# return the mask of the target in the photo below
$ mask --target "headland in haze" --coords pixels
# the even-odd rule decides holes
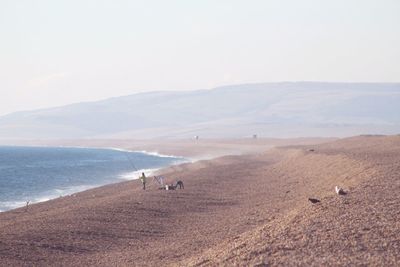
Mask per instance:
[[[277,137],[284,138],[307,137],[343,137],[364,134],[397,134],[400,130],[400,83],[340,83],[318,82],[282,82],[276,83],[245,84],[220,87],[211,90],[150,92],[112,98],[101,101],[81,103],[41,110],[23,111],[0,116],[0,143],[4,144],[29,139],[51,140],[50,139],[186,139],[196,136],[203,138],[245,138],[256,134],[260,137]]]

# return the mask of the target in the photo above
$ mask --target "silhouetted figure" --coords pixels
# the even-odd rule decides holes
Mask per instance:
[[[142,176],[141,174],[140,179],[143,185],[143,190],[147,189],[146,188],[146,177],[144,173],[142,171]]]
[[[176,187],[176,189],[179,185],[179,189],[184,189],[184,185],[182,181],[180,179],[178,182],[177,180]]]

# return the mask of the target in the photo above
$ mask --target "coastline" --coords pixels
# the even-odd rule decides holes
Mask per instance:
[[[260,153],[270,148],[279,146],[317,144],[337,140],[337,138],[325,138],[314,137],[310,138],[295,138],[291,139],[269,138],[245,138],[225,139],[221,138],[215,139],[201,139],[197,140],[189,139],[151,139],[147,140],[133,139],[78,139],[56,140],[25,140],[3,141],[3,144],[7,144],[25,146],[49,146],[99,148],[114,148],[119,150],[136,151],[145,151],[151,153],[156,153],[162,155],[173,155],[178,157],[189,158],[192,160],[205,160],[228,155],[238,155]]]
[[[400,189],[398,179],[400,152],[400,136],[354,137],[321,144],[292,145],[261,151],[256,148],[253,153],[223,157],[183,164],[161,170],[162,174],[172,179],[181,178],[186,188],[179,190],[159,190],[155,183],[149,182],[147,190],[142,190],[140,182],[133,180],[95,188],[61,198],[6,212],[0,214],[0,261],[6,265],[45,265],[82,266],[86,265],[161,266],[277,265],[368,265],[393,266],[400,258],[396,243],[400,229],[400,203],[397,193]],[[338,185],[344,188],[348,195],[338,196],[333,189]],[[312,204],[307,198],[319,199],[319,204]]]
[[[193,140],[165,140],[141,141],[123,140],[122,145],[120,140],[95,140],[94,144],[90,143],[90,140],[78,140],[36,141],[32,140],[27,142],[18,143],[4,146],[15,147],[56,148],[100,149],[111,150],[132,153],[140,153],[152,156],[183,159],[182,161],[159,168],[145,169],[141,169],[128,172],[124,172],[118,175],[118,179],[109,183],[77,186],[71,186],[72,188],[59,189],[55,188],[54,192],[41,196],[29,201],[30,205],[45,202],[59,198],[68,197],[75,194],[109,185],[113,185],[127,181],[137,180],[142,172],[145,172],[147,176],[151,176],[163,173],[169,174],[182,165],[215,159],[219,157],[259,153],[270,149],[278,145],[284,145],[316,143],[330,142],[333,138],[309,138],[287,139],[269,139],[271,138],[253,140],[246,138],[244,139],[207,139],[193,142]],[[13,209],[9,209],[0,211],[2,213],[22,208],[26,205],[26,201],[14,201],[16,204]],[[166,154],[170,150],[172,146],[176,155]],[[226,145],[221,147],[220,142]],[[156,148],[161,147],[161,152]],[[144,148],[150,148],[146,151]],[[140,145],[132,145],[138,143]]]
[[[47,145],[43,144],[39,145],[20,144],[20,145],[16,144],[12,144],[10,145],[0,145],[0,146],[9,147],[22,147],[43,148],[72,148],[93,149],[105,149],[123,152],[127,152],[140,153],[153,156],[169,158],[180,158],[185,159],[185,157],[181,156],[169,155],[161,154],[157,152],[153,152],[144,150],[133,150],[116,147],[104,147],[100,146],[98,147],[79,145],[74,146],[68,145]]]
[[[177,160],[165,166],[157,168],[146,168],[138,169],[127,172],[121,172],[115,176],[115,181],[104,183],[98,183],[77,185],[73,185],[66,187],[58,187],[48,191],[44,192],[38,196],[26,198],[26,201],[18,200],[12,200],[2,201],[1,205],[8,208],[4,209],[0,209],[0,213],[5,212],[24,207],[29,203],[29,205],[46,202],[54,199],[71,196],[71,195],[92,189],[127,181],[139,179],[142,172],[145,172],[147,176],[151,176],[163,169],[179,164],[185,163],[189,162],[183,157],[176,157],[169,155],[164,155],[153,152],[139,151],[134,151],[125,149],[110,147],[96,147],[74,146],[56,146],[34,145],[30,146],[14,145],[10,145],[6,147],[19,147],[42,148],[64,148],[102,150],[108,150],[140,154],[164,158],[176,158]]]

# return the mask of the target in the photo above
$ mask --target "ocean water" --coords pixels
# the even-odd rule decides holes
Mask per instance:
[[[81,191],[98,186],[130,179],[136,179],[143,169],[148,175],[152,170],[185,161],[183,158],[150,154],[139,152],[131,152],[113,149],[41,147],[22,147],[0,146],[0,212],[26,205],[26,201],[33,203],[39,202]]]

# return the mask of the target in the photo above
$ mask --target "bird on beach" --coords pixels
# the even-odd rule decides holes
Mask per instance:
[[[311,203],[316,204],[316,203],[320,202],[320,200],[313,198],[308,198],[308,199]]]
[[[336,194],[341,195],[346,195],[346,192],[341,188],[337,186],[335,186],[335,190]]]

